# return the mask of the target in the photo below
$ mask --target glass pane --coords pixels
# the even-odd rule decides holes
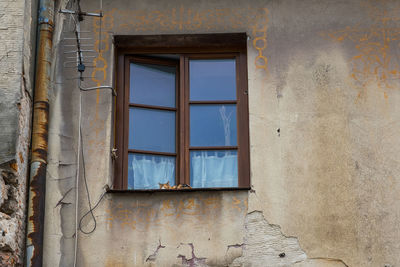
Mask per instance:
[[[175,157],[149,155],[129,153],[128,160],[128,189],[159,189],[159,183],[165,183],[169,182],[172,187],[175,183]]]
[[[223,59],[201,60],[190,60],[190,67],[189,71],[190,75],[190,100],[236,100],[236,68],[235,59]]]
[[[236,104],[222,105],[197,105],[190,105],[190,146],[237,146],[237,129],[236,108]]]
[[[129,149],[145,150],[149,151],[168,152],[175,152],[175,112],[173,111],[156,110],[141,108],[130,108],[129,113]]]
[[[238,187],[238,174],[237,151],[233,150],[223,150],[219,151],[190,151],[190,174],[191,186],[195,188],[214,187]]]
[[[131,63],[130,66],[130,103],[153,105],[158,106],[175,107],[175,84],[176,68],[169,66],[147,64]]]

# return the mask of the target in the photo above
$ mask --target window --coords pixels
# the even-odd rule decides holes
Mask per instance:
[[[118,154],[115,164],[114,189],[125,190],[138,190],[159,189],[159,184],[180,185],[189,185],[193,188],[249,188],[249,149],[248,126],[246,34],[206,34],[199,35],[120,36],[116,36],[117,58],[117,93],[115,133],[115,142]]]

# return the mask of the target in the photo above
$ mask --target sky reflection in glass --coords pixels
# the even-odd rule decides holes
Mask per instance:
[[[145,150],[149,151],[166,152],[175,152],[175,111],[156,110],[143,108],[130,108],[129,113],[129,149]]]
[[[196,101],[205,100],[236,100],[236,66],[235,59],[210,59],[204,60],[192,59],[189,64],[190,86],[190,100]]]
[[[225,105],[215,104],[211,105],[203,104],[190,105],[190,146],[237,146],[237,133],[236,110],[236,104],[230,104]]]
[[[169,66],[135,63],[130,63],[130,102],[137,104],[144,104],[158,106],[175,107],[175,96],[176,68]]]

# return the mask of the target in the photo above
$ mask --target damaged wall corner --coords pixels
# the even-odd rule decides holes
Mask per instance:
[[[26,205],[30,139],[31,133],[32,107],[32,85],[34,78],[34,69],[36,26],[37,0],[28,0],[24,1],[0,1],[0,8],[0,266],[23,266],[23,259],[25,248]]]

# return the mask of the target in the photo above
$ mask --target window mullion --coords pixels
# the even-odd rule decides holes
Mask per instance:
[[[121,178],[122,178],[122,188],[127,189],[128,187],[128,151],[127,146],[128,148],[129,130],[129,95],[130,73],[130,57],[127,57],[125,61],[124,86],[124,114],[123,118],[124,122],[123,147],[122,151],[123,163],[123,174]]]
[[[184,126],[183,124],[184,130],[184,140],[185,144],[184,149],[184,184],[186,184],[190,185],[190,154],[189,150],[190,134],[189,129],[190,131],[190,127],[189,100],[189,91],[190,93],[189,84],[189,61],[188,56],[182,56],[184,64],[181,75],[183,76],[184,84],[183,88],[184,98]]]
[[[118,94],[116,100],[118,104],[115,107],[114,142],[114,148],[116,148],[120,160],[116,160],[114,163],[115,168],[114,175],[114,182],[113,189],[125,189],[123,186],[124,174],[123,163],[122,159],[124,158],[124,148],[123,141],[124,131],[124,124],[125,126],[124,118],[124,114],[125,106],[121,103],[124,103],[124,99],[125,95],[124,91],[125,89],[124,75],[125,61],[126,60],[124,55],[118,55],[118,62],[117,69],[118,67],[117,86]]]
[[[184,56],[180,55],[179,79],[179,90],[178,94],[179,100],[177,103],[179,103],[178,113],[179,122],[178,124],[179,130],[177,134],[179,142],[179,146],[178,157],[179,161],[177,165],[178,169],[177,170],[177,175],[178,177],[177,184],[185,184],[185,146],[186,148],[185,139],[185,91],[184,93],[185,88],[184,67],[185,67]]]
[[[247,58],[245,53],[240,53],[236,60],[237,62],[237,100],[238,102],[237,106],[238,112],[237,122],[238,128],[238,144],[239,148],[238,153],[238,169],[239,179],[238,183],[239,187],[249,187],[250,183],[250,168],[249,141],[248,102],[247,70],[247,63],[246,65]]]

